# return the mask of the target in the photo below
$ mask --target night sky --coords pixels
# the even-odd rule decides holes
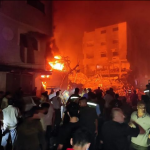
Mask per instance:
[[[82,61],[82,40],[84,31],[91,31],[97,28],[110,25],[115,24],[126,21],[132,32],[137,41],[137,46],[136,44],[137,49],[132,52],[128,50],[128,53],[132,53],[133,56],[136,52],[137,58],[136,62],[140,73],[142,71],[143,75],[149,73],[149,64],[148,66],[150,55],[150,1],[54,1],[54,11],[55,9],[54,18],[54,24],[56,27],[54,34],[55,34],[56,42],[59,48],[63,55],[69,55],[72,61],[73,67],[77,62],[78,60]],[[131,64],[132,62],[132,58],[130,58]],[[135,69],[133,65],[133,69]],[[135,61],[134,64],[135,66]]]

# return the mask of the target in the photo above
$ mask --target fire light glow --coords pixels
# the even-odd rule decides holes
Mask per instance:
[[[62,71],[64,67],[64,64],[59,61],[61,58],[61,56],[54,56],[55,59],[58,59],[53,62],[49,62],[49,64],[53,69],[57,70],[61,70]]]
[[[49,62],[49,63],[53,69],[59,70],[63,70],[64,66],[64,65],[56,61],[54,62]]]
[[[44,90],[46,90],[46,82],[42,82],[42,87],[43,85]]]
[[[45,75],[41,75],[41,78],[45,78]]]
[[[41,78],[50,78],[50,75],[41,75]]]
[[[54,56],[55,59],[61,59],[61,56]]]

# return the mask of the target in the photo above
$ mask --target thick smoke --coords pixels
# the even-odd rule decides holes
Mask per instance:
[[[142,72],[143,74],[147,74],[150,72],[148,67],[149,63],[150,51],[150,20],[149,16],[150,12],[150,3],[145,1],[54,1],[55,12],[54,15],[54,24],[56,28],[54,32],[55,39],[60,51],[61,51],[62,55],[69,55],[72,62],[72,66],[76,64],[78,60],[82,60],[83,57],[82,52],[82,40],[84,31],[91,31],[97,28],[118,23],[126,21],[133,35],[136,39],[136,45],[137,49],[129,48],[128,53],[134,54],[131,56],[130,54],[129,60],[131,64],[132,70],[138,70],[138,72]],[[136,52],[136,58],[132,57]]]

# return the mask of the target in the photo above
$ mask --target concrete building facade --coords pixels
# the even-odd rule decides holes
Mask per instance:
[[[41,87],[40,74],[45,73],[45,54],[47,49],[47,44],[50,39],[52,35],[52,2],[50,1],[4,1],[6,0],[0,2],[0,18],[1,22],[0,27],[0,82],[0,90],[5,91],[10,91],[15,92],[18,87],[22,87],[25,94],[30,94],[33,88],[37,86],[37,93],[40,93]]]
[[[103,76],[116,76],[121,77],[126,74],[129,69],[130,69],[130,65],[127,59],[127,24],[128,23],[124,22],[122,23],[116,24],[100,28],[98,28],[91,32],[86,32],[84,33],[83,42],[83,48],[84,60],[83,58],[84,73],[85,73],[89,76],[94,74],[97,73],[101,74]]]

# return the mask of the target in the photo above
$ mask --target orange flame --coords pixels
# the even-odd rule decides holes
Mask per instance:
[[[59,70],[63,70],[64,66],[62,63],[58,63],[57,61],[53,62],[49,62],[49,63],[53,69]]]
[[[42,87],[43,85],[44,90],[46,90],[46,82],[42,82]]]
[[[54,56],[55,59],[58,59],[53,62],[49,62],[49,64],[53,69],[57,70],[61,70],[62,71],[64,67],[64,64],[58,61],[59,60],[63,57],[60,56]]]
[[[61,59],[61,56],[54,56],[55,59]]]

